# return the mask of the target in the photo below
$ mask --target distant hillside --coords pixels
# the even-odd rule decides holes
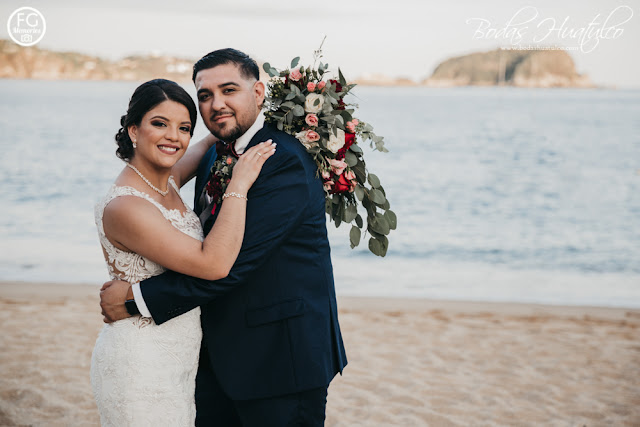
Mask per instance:
[[[477,86],[505,85],[521,87],[595,87],[587,76],[578,74],[571,56],[564,50],[494,50],[494,51],[475,53],[448,59],[438,65],[432,75],[422,83],[428,86],[441,87],[479,85]]]
[[[190,81],[194,60],[177,58],[166,56],[132,56],[116,61],[110,61],[94,56],[71,52],[57,52],[41,49],[37,47],[21,47],[8,40],[0,40],[0,78],[13,78],[55,80],[59,79],[80,80],[148,80],[154,78],[165,78],[177,81]]]
[[[193,65],[197,59],[176,58],[164,55],[131,56],[115,61],[106,60],[100,57],[71,52],[59,52],[33,47],[22,47],[8,40],[0,40],[0,78],[59,80],[121,80],[142,81],[154,78],[165,78],[180,82],[190,82]],[[354,81],[362,85],[413,85],[417,84],[407,79],[396,79],[378,75],[368,75]],[[262,71],[262,61],[258,61],[262,81],[268,81],[269,77]]]

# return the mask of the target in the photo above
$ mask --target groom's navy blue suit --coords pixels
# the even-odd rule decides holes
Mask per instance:
[[[260,399],[328,386],[331,380],[347,363],[338,320],[333,276],[326,227],[324,190],[314,161],[297,139],[266,124],[252,139],[248,148],[270,138],[277,143],[277,151],[266,163],[248,194],[246,229],[240,254],[228,277],[214,281],[203,280],[170,271],[142,282],[141,288],[145,302],[156,323],[160,324],[198,306],[202,306],[203,346],[208,349],[211,366],[221,390],[233,400]],[[195,194],[197,200],[207,182],[216,155],[213,147],[203,159],[198,169]],[[204,225],[205,234],[211,230],[216,216],[212,215]],[[204,208],[196,202],[196,214]],[[198,388],[206,387],[199,379]]]

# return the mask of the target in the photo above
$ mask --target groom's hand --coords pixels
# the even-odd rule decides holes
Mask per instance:
[[[102,286],[100,293],[100,305],[102,310],[103,320],[106,323],[110,323],[130,317],[130,316],[125,307],[125,299],[133,299],[133,294],[131,289],[131,285],[127,282],[115,280],[107,282]]]

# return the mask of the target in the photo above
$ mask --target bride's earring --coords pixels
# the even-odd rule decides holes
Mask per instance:
[[[133,143],[133,148],[136,149],[137,147],[136,140],[134,140]]]

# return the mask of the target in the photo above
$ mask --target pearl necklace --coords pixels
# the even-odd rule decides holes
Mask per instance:
[[[129,167],[132,169],[142,178],[144,182],[154,190],[164,197],[165,196],[169,193],[170,188],[169,186],[169,182],[167,182],[167,190],[163,191],[156,187],[152,184],[150,182],[137,168],[132,165],[128,163],[125,165]]]

